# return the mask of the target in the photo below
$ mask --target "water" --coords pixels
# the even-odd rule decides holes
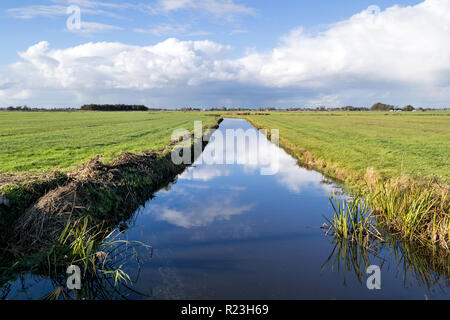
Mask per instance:
[[[139,278],[132,288],[136,291],[149,295],[153,299],[426,299],[448,299],[448,279],[420,263],[421,259],[412,251],[406,256],[400,252],[412,248],[397,247],[397,258],[393,249],[386,244],[378,250],[377,256],[354,248],[345,247],[351,255],[339,254],[339,246],[320,228],[325,221],[323,216],[332,217],[332,212],[326,194],[340,189],[317,172],[307,170],[298,166],[295,160],[275,145],[265,144],[265,153],[271,160],[270,167],[280,163],[279,172],[274,175],[261,175],[261,168],[268,165],[214,165],[200,164],[202,158],[211,154],[213,144],[209,144],[196,163],[177,178],[176,182],[155,194],[155,198],[139,209],[124,236],[129,240],[137,240],[153,246],[153,255],[142,263],[138,275],[135,262],[127,264],[127,272]],[[13,281],[9,298],[37,298],[51,290],[52,282],[26,275],[23,282]],[[382,290],[369,290],[366,285],[366,267],[372,264],[381,266]],[[224,134],[226,129],[253,129],[251,125],[243,120],[225,119],[218,130]],[[128,292],[130,299],[144,299],[149,297],[133,292]],[[255,154],[254,146],[249,146],[239,154]],[[425,277],[417,277],[415,271],[424,271]],[[26,290],[21,289],[24,282]]]

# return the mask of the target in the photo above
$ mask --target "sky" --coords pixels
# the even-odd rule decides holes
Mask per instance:
[[[411,0],[315,0],[139,0],[135,1],[55,0],[29,0],[19,1],[1,0],[0,8],[0,107],[23,105],[31,107],[77,107],[88,103],[141,104],[156,108],[205,107],[312,107],[321,106],[338,107],[350,105],[368,107],[377,102],[406,106],[448,108],[450,104],[450,0],[415,1]]]

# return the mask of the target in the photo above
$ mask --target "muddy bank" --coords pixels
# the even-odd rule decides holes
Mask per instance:
[[[172,162],[171,153],[176,143],[172,143],[162,150],[138,154],[124,153],[111,163],[105,164],[100,156],[82,165],[76,170],[67,174],[59,174],[36,181],[18,184],[14,187],[3,188],[2,193],[9,202],[9,207],[2,205],[1,214],[4,219],[3,227],[4,231],[3,246],[21,254],[40,252],[45,252],[51,248],[69,222],[80,217],[89,216],[93,223],[104,223],[111,226],[115,226],[131,217],[138,207],[143,204],[151,197],[153,193],[166,185],[185,169],[187,165],[176,165]],[[208,141],[209,137],[223,119],[219,119],[217,125],[204,135],[204,141]],[[203,142],[203,149],[207,143]]]

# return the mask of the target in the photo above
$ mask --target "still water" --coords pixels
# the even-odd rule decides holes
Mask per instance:
[[[171,184],[138,210],[124,235],[125,239],[141,241],[154,247],[152,256],[143,260],[138,274],[135,263],[127,264],[127,272],[139,278],[127,295],[132,299],[184,299],[449,299],[449,281],[445,274],[441,274],[411,248],[402,246],[394,241],[381,245],[376,252],[367,252],[360,248],[337,243],[320,228],[325,221],[324,216],[329,217],[333,215],[327,194],[341,190],[321,174],[299,167],[294,159],[281,149],[267,142],[261,148],[269,164],[205,164],[201,157],[214,157],[214,144],[208,145],[200,158]],[[24,292],[18,282],[12,282],[12,292],[9,298],[39,298],[51,285],[44,279],[33,279],[30,275],[25,281],[28,291]],[[381,290],[368,290],[366,283],[367,279],[366,268],[371,265],[381,266]],[[218,130],[224,135],[227,129],[257,130],[244,120],[225,119]],[[261,167],[276,166],[278,172],[273,175],[261,175]],[[256,154],[255,146],[250,145],[239,153]],[[224,153],[231,152],[224,146]]]

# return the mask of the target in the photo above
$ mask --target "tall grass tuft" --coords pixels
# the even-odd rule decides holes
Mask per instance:
[[[334,213],[333,217],[331,219],[325,218],[329,224],[328,231],[333,233],[334,237],[340,240],[346,240],[363,244],[368,244],[370,240],[376,238],[381,240],[381,235],[374,225],[371,212],[365,201],[359,195],[349,200],[341,199],[334,193],[328,197]]]
[[[65,272],[65,268],[70,265],[77,265],[82,271],[82,280],[85,285],[83,298],[93,299],[92,294],[101,292],[103,298],[107,298],[107,287],[110,287],[112,293],[119,294],[119,297],[123,297],[116,287],[123,286],[132,291],[134,291],[128,286],[134,282],[129,275],[124,271],[124,265],[132,259],[138,262],[138,267],[140,264],[140,259],[138,251],[141,248],[151,252],[152,247],[143,243],[135,241],[129,241],[120,239],[122,233],[105,227],[101,224],[92,226],[89,217],[85,217],[74,221],[69,221],[60,236],[56,245],[52,248],[47,257],[49,276],[58,277]],[[58,284],[54,291],[44,298],[50,299],[70,297],[70,293],[66,292],[65,287]]]
[[[423,245],[432,246],[439,246],[446,249],[450,248],[450,222],[448,190],[444,188],[441,190],[430,184],[422,184],[409,182],[405,185],[398,181],[390,182],[379,183],[368,188],[366,200],[375,214],[377,221],[394,233],[402,240],[419,242]]]

